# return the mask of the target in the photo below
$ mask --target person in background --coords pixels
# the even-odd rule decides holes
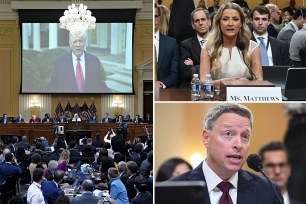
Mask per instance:
[[[2,118],[0,119],[0,123],[5,123],[3,124],[7,123],[11,123],[10,122],[9,118],[8,118],[6,113],[4,113]]]
[[[250,144],[253,124],[253,114],[248,108],[240,104],[223,103],[210,108],[204,118],[203,124],[202,141],[206,148],[207,158],[194,169],[171,179],[173,181],[204,181],[206,184],[204,188],[205,203],[226,203],[225,200],[229,203],[248,203],[253,200],[256,203],[279,204],[281,203],[272,189],[269,182],[263,177],[242,169],[247,157]],[[272,183],[278,194],[280,194],[280,189],[276,184]]]
[[[153,123],[153,119],[151,118],[151,114],[149,113],[147,113],[145,119],[144,118],[144,123],[147,123],[152,124]]]
[[[0,185],[1,185],[6,181],[8,177],[13,176],[18,176],[22,174],[22,170],[13,154],[11,153],[7,153],[5,156],[5,163],[1,165],[0,166]]]
[[[265,6],[265,5],[270,3],[269,0],[262,0],[262,3],[259,4],[259,6]]]
[[[55,204],[56,200],[57,200],[58,196],[63,195],[65,194],[63,190],[60,188],[59,184],[63,181],[65,173],[64,171],[58,170],[54,172],[54,179],[51,181],[44,181],[42,184],[41,189],[43,193],[43,195],[48,204]]]
[[[180,158],[171,158],[162,163],[158,170],[156,177],[156,182],[160,182],[165,181],[184,173],[188,171],[192,170],[192,166],[186,161]]]
[[[72,119],[73,122],[77,122],[81,121],[81,118],[80,118],[78,113],[75,113],[73,118]]]
[[[97,204],[101,197],[95,196],[94,196],[93,192],[95,187],[93,182],[90,180],[84,180],[82,184],[83,192],[81,196],[78,196],[71,199],[71,204]]]
[[[138,114],[137,114],[133,120],[133,123],[139,124],[137,123],[142,123],[142,120]]]
[[[249,79],[258,80],[262,80],[263,78],[260,55],[260,51],[257,43],[249,39],[251,37],[249,29],[246,24],[243,11],[237,4],[228,2],[223,4],[215,15],[211,33],[209,34],[207,43],[202,50],[200,60],[200,80],[203,84],[207,74],[211,74],[215,88],[220,89],[220,84],[222,80],[245,80]]]
[[[278,37],[279,30],[280,16],[281,13],[277,5],[269,3],[264,6],[269,9],[271,17],[271,22],[268,27],[268,32],[269,36],[276,38]]]
[[[17,123],[24,123],[24,119],[22,118],[22,114],[19,114],[17,118],[15,118],[14,122]]]
[[[71,202],[70,203],[70,198],[68,196],[64,195],[59,195],[61,196],[58,196],[56,201],[55,204],[70,204]]]
[[[10,149],[11,153],[13,153],[13,155],[16,155],[16,152],[18,144],[18,137],[16,136],[14,136],[11,141],[11,143],[9,143],[7,147]]]
[[[33,171],[33,182],[29,187],[27,193],[27,203],[32,204],[46,204],[43,194],[41,190],[41,184],[44,178],[44,170],[40,168],[38,168]]]
[[[88,120],[88,123],[98,123],[98,120],[95,114],[91,119]]]
[[[289,2],[289,6],[284,8],[283,11],[283,12],[288,11],[292,17],[294,14],[294,13],[299,9],[295,8],[295,4],[296,4],[295,0],[290,0]]]
[[[147,180],[145,177],[139,176],[135,178],[135,188],[137,192],[136,196],[132,199],[131,200],[130,204],[153,204],[153,198],[152,194],[148,191],[146,190],[148,189]]]
[[[204,0],[200,0],[198,3],[197,8],[202,8],[206,10],[207,10],[206,4]]]
[[[29,123],[40,123],[39,117],[38,119],[35,114],[33,115],[32,116],[29,121]]]
[[[201,7],[196,9],[190,14],[190,19],[192,27],[195,31],[196,34],[192,37],[182,41],[180,46],[181,52],[180,62],[181,74],[181,78],[180,87],[189,88],[190,86],[190,82],[193,78],[193,74],[199,74],[200,56],[202,47],[207,40],[207,36],[209,35],[209,31],[211,23],[209,16],[209,12]]]
[[[213,6],[208,7],[209,14],[212,15],[214,13],[216,13],[220,6],[219,5],[219,0],[215,0],[212,2],[214,2]]]
[[[111,118],[109,118],[109,113],[105,113],[105,117],[103,118],[102,119],[102,123],[112,123],[113,119]]]
[[[42,121],[42,123],[53,123],[53,121],[54,123],[53,118],[51,118],[49,113],[47,113],[46,112],[45,117]]]
[[[246,1],[244,0],[233,0],[232,3],[236,3],[237,4],[242,8],[247,8],[249,11],[250,9]]]
[[[129,199],[128,197],[126,188],[120,179],[119,173],[117,169],[113,167],[112,167],[108,169],[108,176],[110,180],[109,185],[110,194],[113,199],[119,204],[129,204]]]
[[[62,152],[58,161],[58,165],[57,169],[60,170],[64,171],[66,174],[68,171],[68,167],[70,158],[70,154],[69,150],[64,149]]]
[[[48,164],[48,170],[46,171],[44,175],[45,177],[48,181],[52,181],[54,177],[54,174],[57,169],[58,165],[58,161],[52,160],[50,160]]]
[[[168,35],[169,23],[170,17],[170,13],[169,9],[165,6],[163,5],[159,5],[161,14],[160,17],[160,33],[164,35]]]
[[[280,142],[270,142],[270,143],[263,145],[259,151],[259,155],[261,156],[262,160],[263,168],[264,172],[268,175],[269,178],[280,186],[281,192],[284,199],[284,204],[301,204],[303,203],[299,202],[293,198],[288,194],[287,186],[288,180],[291,174],[291,167],[290,160],[287,149],[286,148],[284,144]]]
[[[25,150],[29,151],[30,149],[30,145],[27,140],[27,136],[22,136],[22,140],[18,143],[18,147],[23,147]]]
[[[67,119],[63,116],[65,115],[61,114],[60,117],[59,117],[57,122],[62,123],[66,123],[67,121]]]

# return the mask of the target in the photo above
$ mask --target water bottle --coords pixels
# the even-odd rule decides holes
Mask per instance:
[[[194,95],[199,96],[200,94],[200,86],[201,88],[200,80],[198,76],[198,74],[193,74],[193,79],[191,81],[191,94]]]
[[[206,77],[203,85],[204,97],[204,98],[209,99],[213,99],[214,93],[214,86],[213,81],[211,77],[211,74],[206,74]]]

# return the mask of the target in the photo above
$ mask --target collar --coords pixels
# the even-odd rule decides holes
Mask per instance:
[[[84,59],[85,59],[84,55],[86,55],[84,53],[86,52],[83,52],[82,56],[79,57],[81,62],[85,62]],[[72,57],[73,61],[77,61],[77,56],[75,56],[72,52]]]
[[[294,27],[295,31],[298,31],[299,30],[297,26],[294,22],[290,21],[292,22],[288,22]]]
[[[33,181],[32,185],[33,184],[36,186],[41,189],[41,184],[38,183]]]
[[[257,42],[259,36],[260,37],[264,37],[264,40],[267,41],[268,37],[268,32],[264,33],[266,34],[260,35],[256,34],[253,30],[254,39],[255,38]]]
[[[223,181],[208,165],[206,161],[204,159],[202,167],[208,190],[208,194],[209,193],[214,190],[216,190],[218,184]],[[227,181],[230,182],[233,186],[233,187],[237,189],[238,185],[238,172],[237,172]]]
[[[155,39],[158,41],[159,41],[160,35],[159,31],[157,31],[154,35]]]
[[[290,203],[290,201],[288,191],[286,191],[282,194],[284,203]]]
[[[59,187],[59,186],[53,179],[53,181],[55,184],[58,189]]]

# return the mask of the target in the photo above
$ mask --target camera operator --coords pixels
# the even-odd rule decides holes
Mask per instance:
[[[104,146],[104,142],[105,141],[101,140],[101,137],[99,133],[96,133],[95,137],[96,139],[97,140],[93,141],[93,146],[97,148],[103,148]]]
[[[104,138],[104,142],[112,143],[111,142],[112,137],[114,137],[116,135],[113,130],[112,128],[109,128],[107,133]]]
[[[114,135],[111,139],[111,145],[115,155],[117,153],[119,152],[122,153],[122,154],[127,156],[129,155],[127,149],[128,151],[129,147],[128,141],[124,138],[124,134],[123,136],[125,130],[120,125],[117,130],[115,136]]]

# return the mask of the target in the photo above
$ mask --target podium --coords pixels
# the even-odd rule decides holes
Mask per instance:
[[[227,87],[274,87],[276,86],[272,83],[268,81],[255,81],[237,80],[221,80],[220,85],[220,97],[224,100],[226,100],[227,92]]]

